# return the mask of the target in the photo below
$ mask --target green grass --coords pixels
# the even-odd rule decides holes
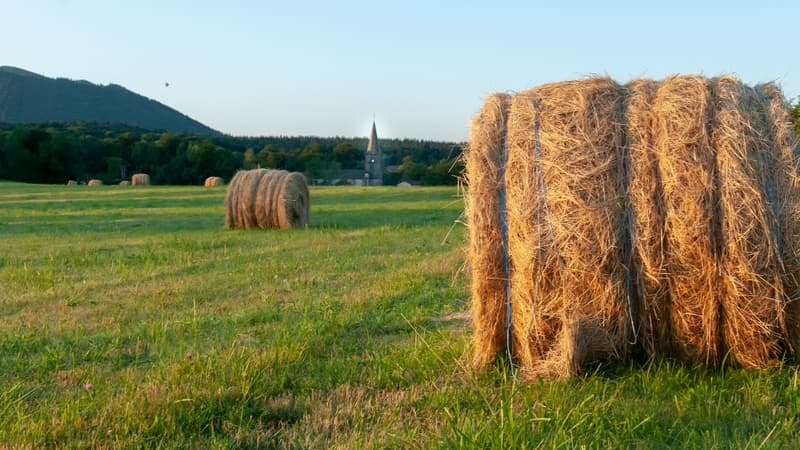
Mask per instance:
[[[463,208],[454,188],[312,188],[311,228],[286,231],[224,230],[223,190],[198,187],[97,188],[0,183],[0,447],[319,448],[574,448],[794,448],[800,445],[800,388],[795,366],[764,371],[691,369],[669,361],[603,365],[570,382],[517,385],[503,368],[478,376],[469,370],[468,280],[464,270],[464,228],[455,222]]]

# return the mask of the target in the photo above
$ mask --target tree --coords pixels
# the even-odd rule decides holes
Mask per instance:
[[[410,181],[421,181],[426,171],[426,167],[422,164],[414,161],[413,157],[409,155],[404,157],[401,165],[400,170],[403,180]]]
[[[245,151],[243,157],[243,168],[248,170],[258,167],[258,163],[256,155],[253,148],[248,147]]]
[[[50,138],[40,143],[39,148],[40,171],[37,177],[39,182],[52,183],[64,183],[67,179],[75,178],[77,173],[81,171],[79,166],[82,159],[73,147],[70,141],[60,133],[55,132]]]
[[[457,177],[463,169],[463,165],[457,164],[454,165],[453,161],[443,160],[439,160],[427,169],[422,177],[423,184],[428,185],[455,185],[457,181]]]
[[[342,168],[347,169],[356,169],[362,167],[363,161],[362,159],[363,153],[350,143],[343,142],[336,145],[333,150],[333,155],[336,161],[340,163]]]

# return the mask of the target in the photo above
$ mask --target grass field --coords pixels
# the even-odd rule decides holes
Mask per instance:
[[[464,227],[454,223],[463,208],[454,188],[311,188],[311,228],[286,231],[224,230],[223,188],[39,186],[0,182],[0,447],[210,448],[577,448],[797,448],[800,444],[800,389],[797,368],[790,366],[764,371],[691,369],[669,361],[599,366],[570,382],[518,386],[504,369],[477,376],[469,370],[468,278],[463,268]]]

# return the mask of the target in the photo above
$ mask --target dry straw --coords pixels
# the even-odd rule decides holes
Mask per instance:
[[[302,174],[280,170],[255,169],[237,172],[229,183],[225,199],[226,211],[226,227],[231,228],[289,228],[307,226],[309,216],[309,194],[305,178]]]
[[[628,199],[634,233],[632,237],[633,264],[638,298],[641,309],[639,328],[640,341],[647,353],[651,355],[661,352],[672,352],[670,300],[666,267],[665,211],[663,181],[654,144],[655,117],[653,104],[659,83],[652,80],[640,79],[630,82],[627,87],[626,110],[627,143],[629,162],[629,188]]]
[[[87,182],[88,187],[89,186],[102,186],[103,184],[102,180],[96,179],[92,179]]]
[[[465,203],[469,225],[476,366],[485,367],[501,350],[508,349],[522,377],[570,378],[591,360],[625,358],[633,345],[642,345],[648,354],[677,357],[690,363],[716,365],[725,362],[748,368],[773,365],[798,346],[800,269],[798,232],[800,197],[794,142],[781,92],[773,84],[750,88],[732,77],[674,76],[659,82],[641,79],[622,87],[604,77],[544,85],[509,97],[500,93],[490,97],[472,124],[472,141],[465,156],[468,187]],[[508,225],[504,248],[504,222]]]
[[[222,178],[220,177],[215,176],[211,176],[206,178],[204,183],[204,187],[212,187],[223,186],[224,182]]]
[[[716,155],[708,134],[712,111],[708,80],[699,76],[679,76],[665,79],[657,90],[653,104],[654,122],[653,126],[654,146],[657,157],[664,202],[666,264],[664,268],[670,292],[670,319],[676,354],[681,359],[712,364],[718,363],[723,355],[720,347],[721,341],[719,297],[722,293],[717,267],[719,244],[718,178],[716,171]]]
[[[778,361],[782,353],[782,330],[784,322],[784,295],[781,277],[781,259],[777,231],[779,226],[776,212],[775,159],[769,131],[768,102],[752,88],[745,86],[733,77],[723,77],[713,80],[716,96],[714,127],[712,134],[713,145],[717,150],[717,163],[719,174],[721,233],[720,272],[724,286],[722,299],[723,339],[731,358],[743,367],[763,367]]]
[[[474,365],[479,368],[485,367],[506,344],[506,288],[507,282],[506,263],[504,259],[502,230],[503,226],[500,209],[498,192],[504,189],[501,171],[504,167],[504,156],[509,95],[496,94],[487,98],[483,107],[472,123],[471,145],[465,155],[465,163],[470,195],[465,197],[465,211],[469,226],[472,303],[472,315],[475,328],[474,341]]]
[[[778,222],[779,246],[784,274],[782,278],[783,290],[788,300],[785,306],[785,317],[789,350],[796,354],[800,348],[800,230],[800,182],[798,176],[800,169],[796,151],[798,144],[792,130],[791,120],[784,97],[779,88],[772,83],[756,86],[757,91],[768,99],[767,117],[770,137],[771,153],[775,159],[775,171],[774,180],[776,190],[775,194]]]
[[[150,175],[143,173],[140,173],[132,175],[131,180],[131,186],[145,186],[150,185]]]
[[[576,374],[587,360],[622,356],[626,350],[626,274],[623,265],[624,173],[621,169],[623,142],[621,87],[608,78],[595,78],[587,80],[550,84],[517,94],[512,100],[508,125],[508,158],[505,175],[508,199],[509,252],[514,270],[511,276],[513,338],[512,345],[523,377],[565,378]]]

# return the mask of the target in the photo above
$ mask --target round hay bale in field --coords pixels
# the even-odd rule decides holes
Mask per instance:
[[[119,186],[129,186],[131,185],[130,181],[126,180],[122,180],[121,182],[120,180]]]
[[[67,185],[69,186],[73,186],[78,185],[78,182],[75,180],[68,180]]]
[[[464,155],[469,188],[464,198],[469,234],[475,365],[483,368],[505,347],[522,377],[564,378],[575,375],[588,360],[625,358],[631,346],[641,344],[649,355],[675,356],[690,363],[716,365],[725,362],[744,367],[765,367],[778,363],[784,354],[796,351],[800,337],[800,302],[794,298],[800,288],[800,186],[796,148],[782,94],[773,84],[749,88],[733,77],[674,76],[661,81],[635,80],[623,87],[604,77],[550,84],[512,95],[498,94],[489,97],[472,124],[472,140]]]
[[[145,186],[150,185],[150,175],[143,173],[132,174],[131,181],[131,186]]]
[[[220,177],[215,176],[211,176],[206,178],[204,183],[204,187],[212,187],[223,186],[224,182],[222,178]]]
[[[237,172],[229,183],[225,199],[226,211],[226,228],[284,228],[302,227],[308,225],[309,209],[309,193],[304,175],[281,170],[256,169]]]
[[[103,184],[102,180],[96,179],[90,179],[87,183],[88,186],[102,186]]]

